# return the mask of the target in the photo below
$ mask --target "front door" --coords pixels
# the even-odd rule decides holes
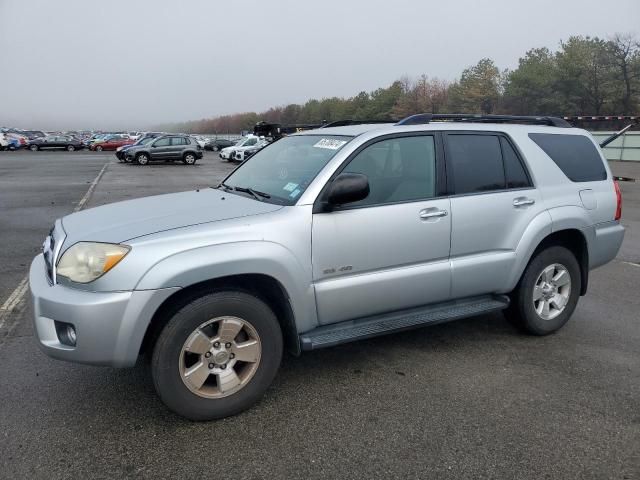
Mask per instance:
[[[171,144],[171,137],[163,137],[156,140],[152,145],[150,149],[151,158],[154,160],[163,160],[167,158],[170,152]]]
[[[400,310],[450,299],[450,276],[449,257],[451,221],[449,199],[438,195],[441,187],[437,181],[441,158],[433,135],[386,137],[361,149],[349,160],[343,172],[367,174],[371,193],[364,200],[337,208],[332,212],[314,213],[312,229],[312,264],[318,316],[321,324],[328,324],[360,317]]]

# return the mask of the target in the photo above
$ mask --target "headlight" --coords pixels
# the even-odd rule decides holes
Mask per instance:
[[[105,274],[121,261],[126,255],[130,251],[130,247],[116,244],[84,242],[78,242],[64,252],[57,266],[57,275],[65,277],[74,282],[81,283],[88,283],[95,280]]]

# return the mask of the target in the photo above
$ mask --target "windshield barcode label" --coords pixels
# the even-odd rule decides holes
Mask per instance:
[[[314,145],[314,147],[328,149],[332,150],[336,150],[343,146],[347,142],[343,140],[333,139],[329,139],[323,138]]]

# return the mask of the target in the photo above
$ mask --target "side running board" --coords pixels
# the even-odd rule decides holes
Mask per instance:
[[[436,324],[504,309],[509,305],[509,297],[502,295],[491,295],[446,302],[385,314],[361,318],[318,327],[299,336],[302,350],[313,350],[373,337],[423,326]]]

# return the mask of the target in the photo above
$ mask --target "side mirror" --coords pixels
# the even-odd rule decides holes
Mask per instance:
[[[359,173],[341,173],[335,178],[330,186],[327,199],[330,205],[341,205],[356,202],[364,199],[370,194],[370,189],[367,176]]]

